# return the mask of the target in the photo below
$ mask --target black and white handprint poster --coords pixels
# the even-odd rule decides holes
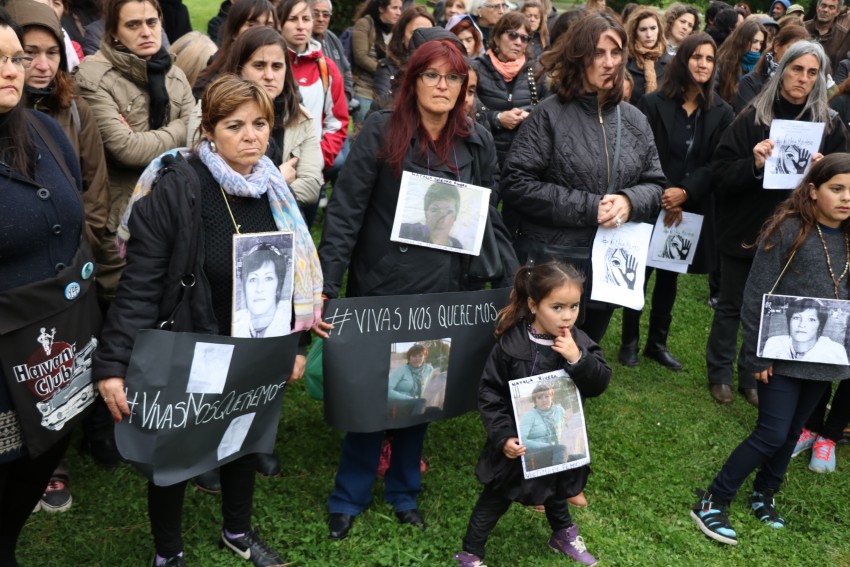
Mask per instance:
[[[628,222],[617,228],[599,228],[593,243],[592,252],[592,284],[591,299],[620,305],[634,309],[642,309],[644,302],[644,285],[647,256],[653,227],[645,223]]]
[[[676,225],[667,228],[664,224],[664,214],[660,215],[655,225],[650,243],[647,263],[649,267],[682,273],[686,273],[689,265],[693,262],[697,245],[702,227],[703,216],[693,213],[683,212],[681,222]]]
[[[784,120],[772,120],[769,138],[774,142],[774,150],[765,162],[763,189],[794,189],[799,183],[808,169],[812,161],[812,157],[819,152],[824,129],[824,123]]]

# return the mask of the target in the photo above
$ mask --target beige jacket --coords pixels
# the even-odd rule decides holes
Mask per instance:
[[[377,68],[378,62],[375,45],[377,31],[371,16],[367,15],[355,21],[352,31],[352,72],[355,85],[355,94],[370,99],[372,98],[372,89],[374,78],[374,74]]]

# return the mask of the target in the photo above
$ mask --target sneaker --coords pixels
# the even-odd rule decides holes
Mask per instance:
[[[728,504],[714,501],[710,493],[697,490],[696,494],[700,499],[691,510],[690,514],[702,532],[710,538],[725,544],[734,545],[738,543],[735,531],[728,520]]]
[[[186,567],[186,564],[182,556],[176,555],[165,560],[165,563],[157,565],[156,555],[151,564],[152,567]]]
[[[40,501],[41,509],[50,513],[63,512],[69,510],[72,504],[72,496],[65,482],[53,477],[50,481]]]
[[[260,539],[259,535],[254,530],[250,530],[240,537],[232,539],[227,537],[223,531],[221,534],[221,546],[231,550],[240,557],[246,560],[250,560],[255,567],[282,567],[283,561],[279,555]]]
[[[457,567],[486,567],[482,560],[477,556],[464,551],[454,555],[453,559],[458,562]]]
[[[801,433],[792,453],[792,458],[797,456],[801,453],[812,448],[815,442],[817,435],[811,431],[804,428]]]
[[[779,516],[775,509],[773,495],[773,491],[766,491],[762,492],[754,491],[751,496],[750,503],[754,514],[759,521],[775,529],[780,529],[785,527],[785,520]]]
[[[568,556],[581,564],[591,566],[597,563],[597,559],[587,551],[582,537],[578,535],[578,527],[574,522],[570,527],[559,530],[553,533],[549,540],[548,544],[551,549]]]
[[[835,457],[835,441],[818,436],[813,446],[812,456],[808,467],[811,471],[819,473],[830,473],[835,471],[836,462]]]

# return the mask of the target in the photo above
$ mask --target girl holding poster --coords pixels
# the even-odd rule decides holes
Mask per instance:
[[[574,325],[577,321],[584,277],[572,266],[553,261],[539,265],[526,265],[517,272],[510,304],[500,311],[496,330],[497,342],[485,367],[479,390],[479,408],[487,438],[476,468],[476,475],[485,486],[473,510],[463,541],[463,551],[453,557],[460,567],[472,567],[483,564],[486,541],[499,520],[514,501],[527,505],[543,505],[553,533],[548,543],[549,547],[585,565],[594,565],[597,561],[587,550],[568,509],[567,498],[581,493],[587,481],[588,467],[581,467],[525,480],[520,459],[530,448],[519,443],[519,427],[514,416],[509,381],[562,369],[567,372],[582,396],[593,397],[600,395],[609,383],[611,372],[599,346]]]
[[[802,182],[767,221],[759,237],[757,250],[745,289],[741,317],[743,325],[743,367],[758,381],[759,411],[754,431],[732,453],[707,490],[698,490],[698,500],[690,514],[702,532],[714,540],[731,545],[737,545],[737,536],[728,519],[728,506],[747,477],[758,468],[749,502],[757,519],[773,528],[783,528],[786,522],[775,510],[773,495],[779,489],[804,423],[825,393],[829,391],[832,381],[850,378],[850,367],[846,364],[830,364],[799,359],[761,358],[758,354],[764,294],[848,300],[850,296],[850,165],[850,153],[834,153],[815,163]],[[766,349],[761,354],[770,356]]]

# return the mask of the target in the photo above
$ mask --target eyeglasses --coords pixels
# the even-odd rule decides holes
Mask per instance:
[[[454,73],[446,74],[441,74],[434,72],[422,72],[420,76],[424,84],[429,87],[434,87],[438,85],[441,79],[445,79],[447,84],[454,87],[461,86],[467,75],[463,75]]]
[[[528,44],[531,39],[531,37],[527,35],[519,33],[515,31],[507,31],[506,34],[512,42],[516,40],[516,39],[520,39],[523,44]]]
[[[483,4],[482,7],[495,10],[506,10],[507,8],[507,4],[503,3],[499,3],[501,4]]]
[[[33,62],[33,58],[28,56],[0,56],[0,67],[4,66],[9,60],[17,68],[26,70],[30,68]]]
[[[315,19],[330,19],[332,15],[332,13],[327,11],[314,11],[313,14]]]

